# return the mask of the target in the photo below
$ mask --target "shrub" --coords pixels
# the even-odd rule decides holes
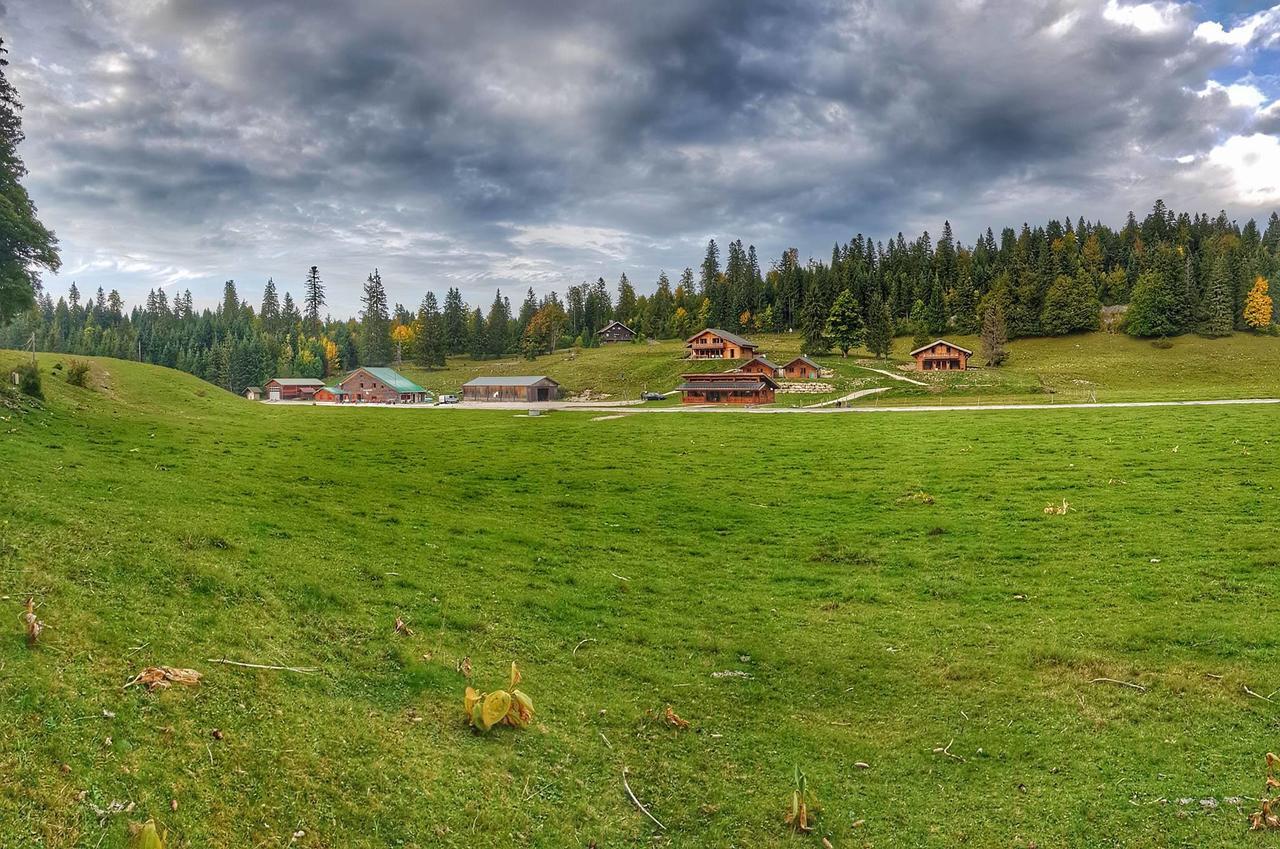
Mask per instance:
[[[33,363],[23,363],[16,368],[19,378],[18,388],[23,393],[33,398],[44,399],[40,373],[38,367]]]
[[[90,371],[90,366],[88,362],[80,360],[72,360],[67,370],[66,379],[69,384],[80,387],[86,387],[88,383],[88,378]]]

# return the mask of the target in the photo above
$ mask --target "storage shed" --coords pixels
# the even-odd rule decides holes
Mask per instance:
[[[560,384],[549,377],[543,376],[500,376],[475,378],[462,386],[463,399],[469,401],[503,401],[534,402],[559,400],[560,394]]]
[[[783,366],[783,372],[787,378],[805,380],[813,380],[818,378],[820,374],[820,366],[806,356],[798,356]]]
[[[316,391],[324,387],[323,381],[312,378],[274,378],[267,382],[265,386],[268,401],[301,400],[310,400]]]
[[[261,387],[252,386],[244,388],[244,397],[249,400],[254,401],[260,400],[263,396],[263,390]]]
[[[780,375],[781,368],[777,365],[761,355],[757,355],[734,371],[745,373],[764,374],[775,378]]]

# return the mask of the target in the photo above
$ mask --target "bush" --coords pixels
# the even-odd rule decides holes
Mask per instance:
[[[88,382],[88,378],[90,371],[90,366],[88,362],[79,360],[72,360],[66,374],[66,379],[69,384],[80,387],[86,387]]]
[[[18,388],[22,393],[34,398],[44,399],[40,373],[38,367],[32,363],[23,363],[16,368],[19,378]]]

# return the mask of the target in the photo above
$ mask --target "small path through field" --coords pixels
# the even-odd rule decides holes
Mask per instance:
[[[855,367],[867,370],[881,374],[897,380],[920,386],[929,386],[930,384],[889,371],[860,365],[855,365]]]
[[[855,391],[838,398],[809,405],[805,405],[804,409],[815,409],[832,406],[836,406],[842,403],[881,392],[888,391],[889,387],[879,387]]]

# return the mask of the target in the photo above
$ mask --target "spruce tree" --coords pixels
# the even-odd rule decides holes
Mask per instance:
[[[37,219],[37,211],[21,181],[28,173],[16,149],[24,138],[20,119],[21,101],[5,72],[8,62],[3,56],[8,52],[0,38],[0,326],[33,305],[40,286],[41,268],[55,273],[61,265],[55,236]]]
[[[304,291],[304,317],[308,324],[308,331],[313,334],[318,334],[320,327],[320,310],[325,304],[325,291],[318,272],[318,267],[313,265],[309,268],[306,279]]]
[[[1233,286],[1231,276],[1231,268],[1226,252],[1221,252],[1214,260],[1204,301],[1204,322],[1200,331],[1205,335],[1212,337],[1223,337],[1231,335],[1234,327],[1235,310]]]
[[[830,348],[830,341],[825,335],[828,313],[824,305],[822,296],[815,288],[810,291],[806,297],[801,315],[802,342],[801,349],[805,354],[819,354],[826,353]]]
[[[273,279],[269,278],[265,287],[259,316],[263,332],[274,336],[280,332],[280,305],[275,285]]]
[[[1100,325],[1101,304],[1095,287],[1083,265],[1074,275],[1059,275],[1046,294],[1041,320],[1042,331],[1049,335],[1063,335],[1076,332],[1097,330]]]
[[[1008,337],[1003,305],[1000,299],[991,299],[984,307],[981,337],[982,354],[987,367],[999,367],[1007,358],[1007,345]]]
[[[373,366],[385,366],[390,362],[392,354],[390,331],[390,318],[387,297],[379,271],[376,269],[368,275],[364,288],[362,299],[360,359],[362,364]]]
[[[444,339],[447,352],[451,354],[458,354],[467,350],[468,331],[467,333],[468,315],[460,290],[451,287],[446,294],[443,311]]]
[[[868,303],[868,315],[865,338],[865,343],[868,350],[872,355],[878,358],[886,357],[891,349],[893,334],[892,318],[887,303],[885,303],[878,290],[873,290]]]

